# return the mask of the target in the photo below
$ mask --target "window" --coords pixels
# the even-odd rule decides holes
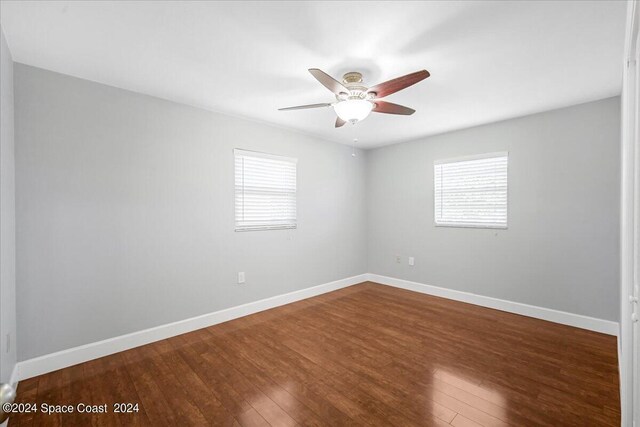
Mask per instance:
[[[290,158],[255,152],[234,149],[235,163],[235,231],[242,231],[296,228],[296,177],[297,159]]]
[[[508,153],[502,152],[464,158],[438,161],[434,163],[434,215],[436,226],[442,226],[493,228],[507,228],[507,207],[508,187],[507,183]]]

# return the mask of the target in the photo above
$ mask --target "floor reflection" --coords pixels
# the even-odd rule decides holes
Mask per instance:
[[[449,422],[455,425],[476,425],[472,423],[488,426],[505,426],[509,423],[508,406],[507,399],[498,391],[482,384],[481,380],[464,374],[460,371],[453,372],[450,368],[437,367],[432,373],[432,381],[433,387],[431,387],[432,409],[434,412],[440,410],[442,405],[456,413]]]

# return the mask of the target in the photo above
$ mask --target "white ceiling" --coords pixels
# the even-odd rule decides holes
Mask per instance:
[[[1,1],[0,20],[15,61],[207,109],[267,122],[346,144],[359,137],[359,146],[372,147],[617,95],[621,87],[626,1],[372,2],[86,2],[74,1],[50,2]],[[350,69],[364,73],[365,83],[370,85],[425,68],[432,77],[386,99],[417,109],[412,117],[374,114],[357,125],[334,129],[335,113],[330,109],[278,112],[279,107],[333,101],[333,96],[306,71],[315,66],[338,78]]]

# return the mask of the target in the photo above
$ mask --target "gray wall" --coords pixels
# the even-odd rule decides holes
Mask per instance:
[[[619,320],[619,261],[620,99],[616,97],[600,101],[435,136],[418,141],[385,147],[368,152],[367,186],[368,222],[368,266],[370,272],[442,287],[615,321]],[[504,150],[509,151],[509,183],[508,230],[435,227],[433,215],[433,160]],[[416,256],[416,266],[407,266],[407,256]],[[396,263],[395,255],[403,256],[401,264]]]
[[[13,77],[13,61],[3,33],[0,26],[0,363],[0,382],[9,382],[16,360],[16,284],[15,261],[16,252],[15,239],[15,171],[14,148],[14,100]]]
[[[265,125],[209,112],[19,64],[15,65],[17,224],[18,331],[20,335],[19,361],[29,358],[352,276],[366,272],[366,251],[364,186],[365,170],[364,156],[351,157],[351,148]],[[234,233],[233,147],[298,157],[298,230]],[[236,272],[246,271],[246,285],[236,285]]]

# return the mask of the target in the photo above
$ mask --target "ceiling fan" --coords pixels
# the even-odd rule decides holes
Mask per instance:
[[[326,107],[333,107],[338,117],[335,124],[336,129],[348,122],[354,124],[366,118],[372,112],[402,115],[412,115],[416,110],[404,106],[388,102],[380,99],[413,85],[430,76],[428,71],[422,70],[378,84],[368,88],[363,85],[362,73],[356,72],[349,72],[343,75],[342,84],[320,69],[313,68],[308,70],[315,78],[335,95],[337,102],[313,104],[278,109],[282,111]]]

